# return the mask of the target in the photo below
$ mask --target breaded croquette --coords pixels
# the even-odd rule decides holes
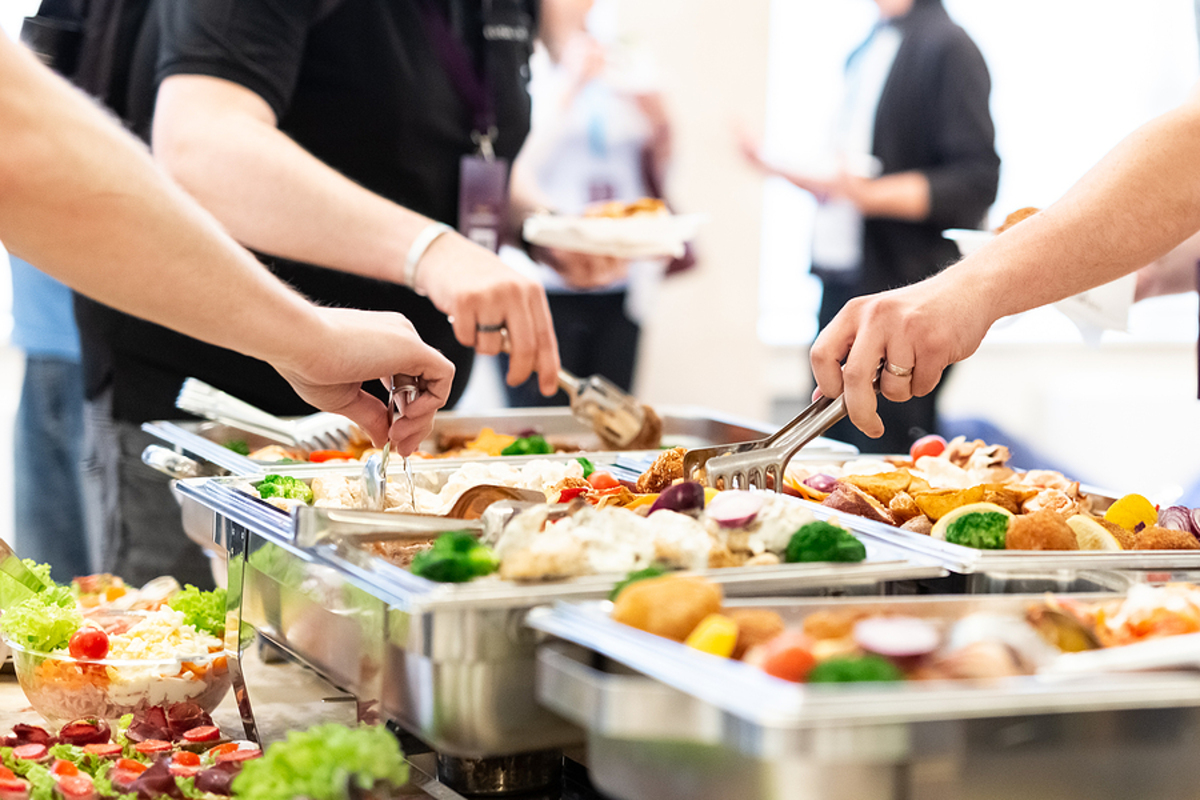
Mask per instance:
[[[1006,538],[1006,548],[1010,550],[1079,550],[1077,536],[1059,513],[1047,508],[1032,514],[1014,517],[1010,523]]]

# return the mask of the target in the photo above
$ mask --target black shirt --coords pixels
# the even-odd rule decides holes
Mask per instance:
[[[262,97],[275,111],[280,129],[317,158],[368,189],[413,210],[453,225],[457,222],[459,158],[473,152],[471,115],[426,35],[425,16],[431,4],[447,17],[479,67],[485,65],[495,104],[497,154],[512,160],[529,130],[528,61],[532,43],[535,0],[155,0],[140,38],[130,79],[129,124],[147,140],[157,86],[166,77],[179,74],[211,75],[239,83]],[[205,344],[76,296],[76,312],[82,340],[87,397],[113,387],[113,418],[133,422],[180,416],[173,403],[183,378],[193,375],[277,414],[299,414],[311,411],[272,368],[257,360]],[[307,296],[323,304],[398,311],[409,317],[426,342],[444,352],[458,367],[452,401],[457,398],[469,374],[473,352],[457,343],[445,317],[430,302],[399,285],[280,259],[262,259],[274,273]]]

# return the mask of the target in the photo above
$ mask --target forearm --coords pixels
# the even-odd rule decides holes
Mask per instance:
[[[1117,278],[1155,260],[1200,229],[1200,106],[1194,101],[1147,124],[1121,143],[1058,202],[1014,227],[985,248],[944,273],[942,279],[976,287],[975,296],[987,299],[989,315],[994,319],[1053,302]]]
[[[0,36],[0,195],[0,238],[11,251],[100,302],[186,333],[276,363],[292,355],[278,331],[311,330],[321,322],[310,304],[276,280],[181,191],[166,182],[144,148],[88,100],[42,67],[23,49]]]
[[[319,160],[275,127],[272,113],[257,96],[218,79],[195,76],[169,78],[160,90],[153,134],[155,155],[172,176],[227,228],[238,241],[260,252],[400,283],[409,246],[430,220],[359,186]],[[231,104],[224,93],[231,89],[238,94]]]

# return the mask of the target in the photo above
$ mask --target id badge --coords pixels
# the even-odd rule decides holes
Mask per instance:
[[[485,158],[481,155],[463,156],[460,163],[459,232],[478,245],[498,253],[503,227],[507,218],[508,202],[507,180],[508,174],[507,160],[502,158]]]

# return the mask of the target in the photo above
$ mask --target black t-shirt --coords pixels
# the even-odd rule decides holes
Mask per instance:
[[[322,161],[368,189],[413,210],[453,225],[457,222],[459,158],[473,152],[471,115],[428,38],[425,15],[431,2],[443,13],[489,81],[495,105],[497,154],[512,160],[521,146],[529,126],[528,67],[536,8],[533,0],[155,0],[139,42],[130,80],[129,124],[147,139],[157,86],[166,76],[195,73],[231,80],[253,90],[274,109],[281,130]],[[183,379],[192,375],[277,414],[299,414],[311,411],[269,365],[225,349],[213,347],[77,296],[76,311],[82,339],[87,396],[93,398],[112,385],[114,418],[134,422],[179,416],[173,402]],[[398,311],[409,317],[426,342],[441,350],[459,367],[452,399],[456,399],[469,375],[472,352],[458,344],[446,319],[430,302],[399,285],[280,259],[262,259],[274,273],[307,296],[323,304]]]

